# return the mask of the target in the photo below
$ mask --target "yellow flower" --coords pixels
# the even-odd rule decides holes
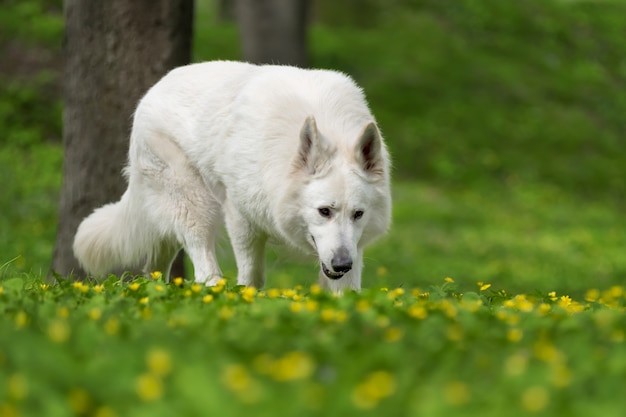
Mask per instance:
[[[379,266],[377,269],[377,275],[380,277],[386,276],[388,272],[387,268],[383,266]]]
[[[223,306],[218,312],[218,315],[220,319],[225,320],[227,320],[233,317],[235,313],[235,311],[231,308],[227,306]]]
[[[356,306],[355,306],[357,311],[361,313],[365,312],[371,309],[371,304],[368,300],[364,299],[361,299],[357,301]]]
[[[99,285],[95,285],[93,288],[94,291],[99,294],[103,292],[104,290],[104,286],[100,284]]]
[[[57,319],[51,322],[48,327],[47,334],[50,340],[56,343],[63,343],[69,338],[70,334],[70,328],[66,321]]]
[[[267,297],[270,298],[276,298],[280,297],[281,293],[279,289],[273,288],[272,288],[267,291]]]
[[[318,310],[319,304],[317,301],[311,300],[306,300],[304,305],[306,310],[310,312],[313,312]]]
[[[28,325],[29,319],[28,314],[23,311],[20,311],[16,314],[15,319],[15,324],[18,329],[23,328]]]
[[[104,325],[104,329],[107,334],[112,336],[113,335],[117,334],[117,333],[119,329],[119,320],[113,317],[108,319]]]
[[[548,293],[548,295],[551,301],[556,301],[557,299],[556,292],[554,291],[552,291]]]
[[[92,308],[88,313],[89,318],[95,321],[99,320],[101,318],[102,314],[102,313],[101,309],[97,308]]]
[[[132,291],[137,291],[140,287],[140,283],[136,282],[134,282],[129,285],[129,289]]]
[[[191,291],[195,293],[199,293],[202,289],[202,285],[198,284],[199,283],[195,283],[191,285]]]
[[[330,308],[325,308],[321,310],[320,314],[321,320],[327,322],[334,321],[334,320],[336,316],[336,312],[334,309]]]
[[[143,305],[147,305],[149,302],[149,297],[142,297],[141,299],[140,297],[139,303]]]
[[[157,400],[161,398],[164,390],[162,381],[159,377],[150,373],[144,373],[139,376],[136,381],[135,386],[136,392],[140,399],[146,402],[151,402]]]
[[[24,399],[27,397],[29,390],[28,383],[25,377],[22,374],[16,373],[11,375],[8,379],[7,384],[7,392],[9,397],[19,401]]]
[[[381,400],[390,396],[395,392],[396,387],[396,383],[393,375],[386,371],[376,371],[367,376],[362,382],[353,389],[352,394],[352,401],[357,408],[364,409],[371,409],[377,406],[380,401]]]
[[[246,287],[241,290],[241,296],[246,302],[251,303],[254,301],[255,296],[257,292],[257,289],[253,287]]]
[[[424,306],[416,304],[412,304],[407,310],[407,314],[411,317],[417,319],[424,319],[428,316],[428,312],[426,308]]]
[[[484,291],[490,288],[491,286],[491,284],[487,284],[479,283],[480,291]]]
[[[177,277],[172,280],[172,281],[174,285],[180,287],[182,286],[184,281],[182,277]]]
[[[2,286],[0,286],[0,295],[3,294],[4,290]]]
[[[455,406],[459,406],[465,404],[469,401],[470,397],[470,393],[469,388],[466,384],[460,381],[452,381],[447,383],[444,389],[444,394],[446,401],[450,404]]]
[[[298,351],[293,351],[286,354],[282,357],[274,361],[272,368],[271,375],[275,380],[283,382],[296,380],[305,379],[312,375],[315,365],[311,357],[307,353]]]
[[[171,372],[172,366],[170,353],[165,350],[160,348],[154,348],[147,352],[146,358],[146,362],[149,370],[152,374],[163,377],[167,375]]]
[[[303,308],[303,303],[301,302],[292,302],[290,305],[290,311],[294,313],[299,313]]]
[[[69,317],[69,310],[67,307],[63,306],[64,307],[59,307],[56,312],[57,317],[65,319]]]
[[[80,281],[77,281],[72,284],[72,285],[74,288],[82,292],[83,293],[85,293],[89,291],[89,286]]]
[[[43,291],[45,291],[49,289],[49,285],[47,284],[40,284],[40,289]]]
[[[209,294],[208,294],[204,296],[202,300],[205,303],[209,303],[213,301],[214,297],[213,295]]]
[[[531,412],[538,412],[544,410],[547,406],[549,402],[549,394],[546,388],[541,386],[531,386],[525,390],[522,394],[521,402],[524,409]]]
[[[75,388],[69,391],[68,397],[68,401],[71,409],[78,415],[86,414],[86,413],[91,405],[91,400],[87,391],[81,388]]]
[[[453,283],[455,282],[451,277],[447,277],[443,280],[447,283]]]
[[[162,292],[164,289],[165,288],[161,285],[157,285],[156,284],[155,289],[158,292]]]
[[[586,292],[585,296],[585,300],[589,302],[594,302],[598,300],[600,296],[600,292],[599,290],[594,288],[595,289],[590,289]]]
[[[386,331],[383,336],[384,340],[390,343],[393,343],[398,341],[403,338],[404,333],[402,330],[396,327],[391,327],[386,330]]]
[[[322,291],[322,289],[320,285],[318,284],[312,284],[310,288],[310,294],[313,295],[317,295],[321,293]]]
[[[518,328],[512,328],[507,331],[507,338],[510,342],[515,343],[521,340],[523,336],[523,331]]]
[[[243,365],[237,364],[231,364],[224,369],[221,379],[225,386],[232,391],[238,392],[242,392],[247,390],[252,383],[252,378],[247,370]]]
[[[150,277],[155,280],[157,280],[161,278],[162,277],[162,273],[159,271],[155,271],[150,273]]]

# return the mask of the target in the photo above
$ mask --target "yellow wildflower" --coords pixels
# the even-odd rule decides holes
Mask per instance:
[[[107,334],[112,336],[113,335],[117,334],[117,333],[119,329],[119,321],[117,318],[113,317],[108,319],[104,325],[104,329]]]
[[[453,283],[455,282],[454,279],[450,278],[452,277],[447,277],[443,280],[447,283]]]
[[[43,291],[45,291],[49,289],[49,284],[40,284],[40,289]]]
[[[319,304],[317,301],[313,300],[306,300],[304,304],[306,310],[310,312],[313,312],[318,310]]]
[[[157,280],[161,278],[162,277],[162,273],[159,271],[155,271],[150,273],[150,277],[155,280]]]
[[[213,295],[209,294],[208,294],[204,296],[202,300],[204,304],[205,303],[209,303],[213,301],[214,297]]]
[[[144,373],[139,376],[136,381],[135,386],[136,392],[140,399],[146,402],[151,402],[157,400],[161,398],[164,390],[162,381],[159,377],[153,374],[149,373]]]
[[[3,294],[4,290],[2,286],[0,286],[0,295]]]
[[[168,351],[161,348],[154,348],[147,352],[146,358],[146,362],[149,370],[152,374],[163,377],[167,375],[171,372],[172,366],[171,360],[171,356]]]
[[[29,390],[28,383],[25,377],[22,374],[16,373],[11,375],[8,379],[7,384],[7,392],[10,398],[20,401],[27,397]]]
[[[397,327],[389,327],[385,332],[383,337],[386,342],[393,343],[398,341],[403,338],[404,333],[402,330]]]
[[[279,289],[273,288],[272,288],[267,291],[267,297],[270,298],[276,298],[280,297],[281,293]]]
[[[231,308],[227,306],[223,306],[218,312],[218,317],[223,320],[227,320],[233,317],[235,313],[235,311]]]
[[[549,402],[549,394],[546,388],[541,386],[531,386],[525,390],[522,394],[521,402],[524,409],[531,412],[538,412],[544,410],[547,406]]]
[[[147,297],[144,297],[140,298],[139,303],[143,305],[147,305],[149,302],[149,297],[145,296]]]
[[[452,381],[447,383],[444,389],[444,397],[448,403],[455,406],[459,406],[465,404],[469,401],[470,397],[470,393],[469,388],[466,384],[460,381]]]
[[[352,401],[357,408],[364,409],[371,409],[377,406],[380,401],[381,400],[392,395],[395,391],[396,387],[396,383],[393,375],[386,371],[376,371],[365,378],[364,381],[355,387],[352,392]]]
[[[597,289],[593,288],[588,290],[587,290],[585,294],[585,300],[589,302],[593,302],[598,301],[598,300],[600,296],[600,291]]]
[[[18,329],[25,327],[28,323],[29,322],[29,318],[27,314],[23,311],[20,311],[16,314],[15,319],[15,324]]]
[[[322,289],[320,285],[318,284],[312,284],[310,288],[310,294],[313,295],[317,295],[321,293],[322,291]]]
[[[129,285],[129,289],[132,291],[137,291],[140,287],[140,283],[136,282],[134,282]]]
[[[96,285],[93,288],[94,291],[99,294],[103,292],[104,290],[104,286],[100,284]]]
[[[315,365],[311,357],[307,353],[299,351],[293,351],[286,354],[282,357],[274,361],[271,373],[271,375],[275,380],[283,382],[296,380],[305,379],[312,375]]]
[[[303,303],[301,302],[295,302],[295,301],[290,304],[290,310],[294,313],[299,313],[303,308]]]
[[[184,281],[182,277],[177,277],[172,280],[172,281],[175,286],[181,287],[183,285]]]
[[[70,334],[70,328],[66,321],[57,319],[51,322],[48,327],[47,334],[50,340],[56,343],[63,343],[69,338]]]
[[[417,319],[424,319],[428,316],[428,312],[426,308],[424,306],[417,304],[412,304],[407,310],[407,314],[411,317]]]
[[[518,342],[522,339],[523,335],[523,331],[518,328],[512,328],[507,331],[507,338],[510,342],[514,343]]]
[[[255,296],[257,293],[257,289],[253,287],[246,287],[241,290],[241,296],[246,302],[251,303],[254,301]]]
[[[358,312],[362,313],[371,309],[371,304],[368,300],[364,299],[359,299],[361,300],[358,300],[355,307]]]
[[[197,283],[193,283],[190,288],[193,293],[199,293],[202,289],[202,285],[201,285]]]
[[[486,284],[482,282],[478,282],[478,285],[480,289],[480,291],[484,291],[490,288],[491,286],[492,285],[488,283]]]
[[[222,373],[222,381],[226,387],[232,391],[238,392],[242,392],[247,390],[252,383],[252,378],[247,370],[243,365],[237,364],[233,364],[226,367]]]
[[[75,388],[69,391],[68,397],[68,401],[71,409],[78,415],[86,414],[91,405],[91,400],[87,391],[81,388]]]
[[[92,308],[88,313],[89,318],[95,321],[99,320],[101,318],[102,314],[102,310],[96,307],[94,308]]]

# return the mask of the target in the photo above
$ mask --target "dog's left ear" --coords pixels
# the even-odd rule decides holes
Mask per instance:
[[[375,176],[382,175],[384,171],[384,161],[382,153],[382,140],[378,128],[374,122],[370,122],[363,130],[356,145],[356,160],[364,171],[369,174]]]

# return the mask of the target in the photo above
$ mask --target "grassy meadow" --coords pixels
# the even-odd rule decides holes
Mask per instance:
[[[583,1],[531,0],[525,2],[412,0],[347,2],[317,1],[310,36],[312,66],[345,70],[363,87],[394,158],[393,225],[389,234],[366,251],[363,293],[335,297],[316,288],[317,263],[272,246],[267,259],[267,288],[260,292],[233,286],[236,269],[227,239],[222,239],[219,254],[226,281],[213,289],[186,282],[163,283],[158,274],[128,282],[113,276],[103,282],[74,283],[60,276],[56,285],[46,282],[53,248],[62,165],[59,57],[63,26],[60,0],[9,0],[0,9],[0,102],[0,383],[0,417],[9,416],[278,415],[577,416],[593,414],[621,416],[626,404],[621,394],[626,378],[626,284],[626,59],[626,3],[620,0]],[[239,59],[238,34],[233,22],[216,20],[212,1],[198,1],[194,60]]]

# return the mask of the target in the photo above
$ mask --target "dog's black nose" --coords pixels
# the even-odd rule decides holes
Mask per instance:
[[[341,273],[345,273],[351,270],[353,263],[348,251],[345,247],[340,249],[334,253],[331,262],[332,269],[336,272]]]

